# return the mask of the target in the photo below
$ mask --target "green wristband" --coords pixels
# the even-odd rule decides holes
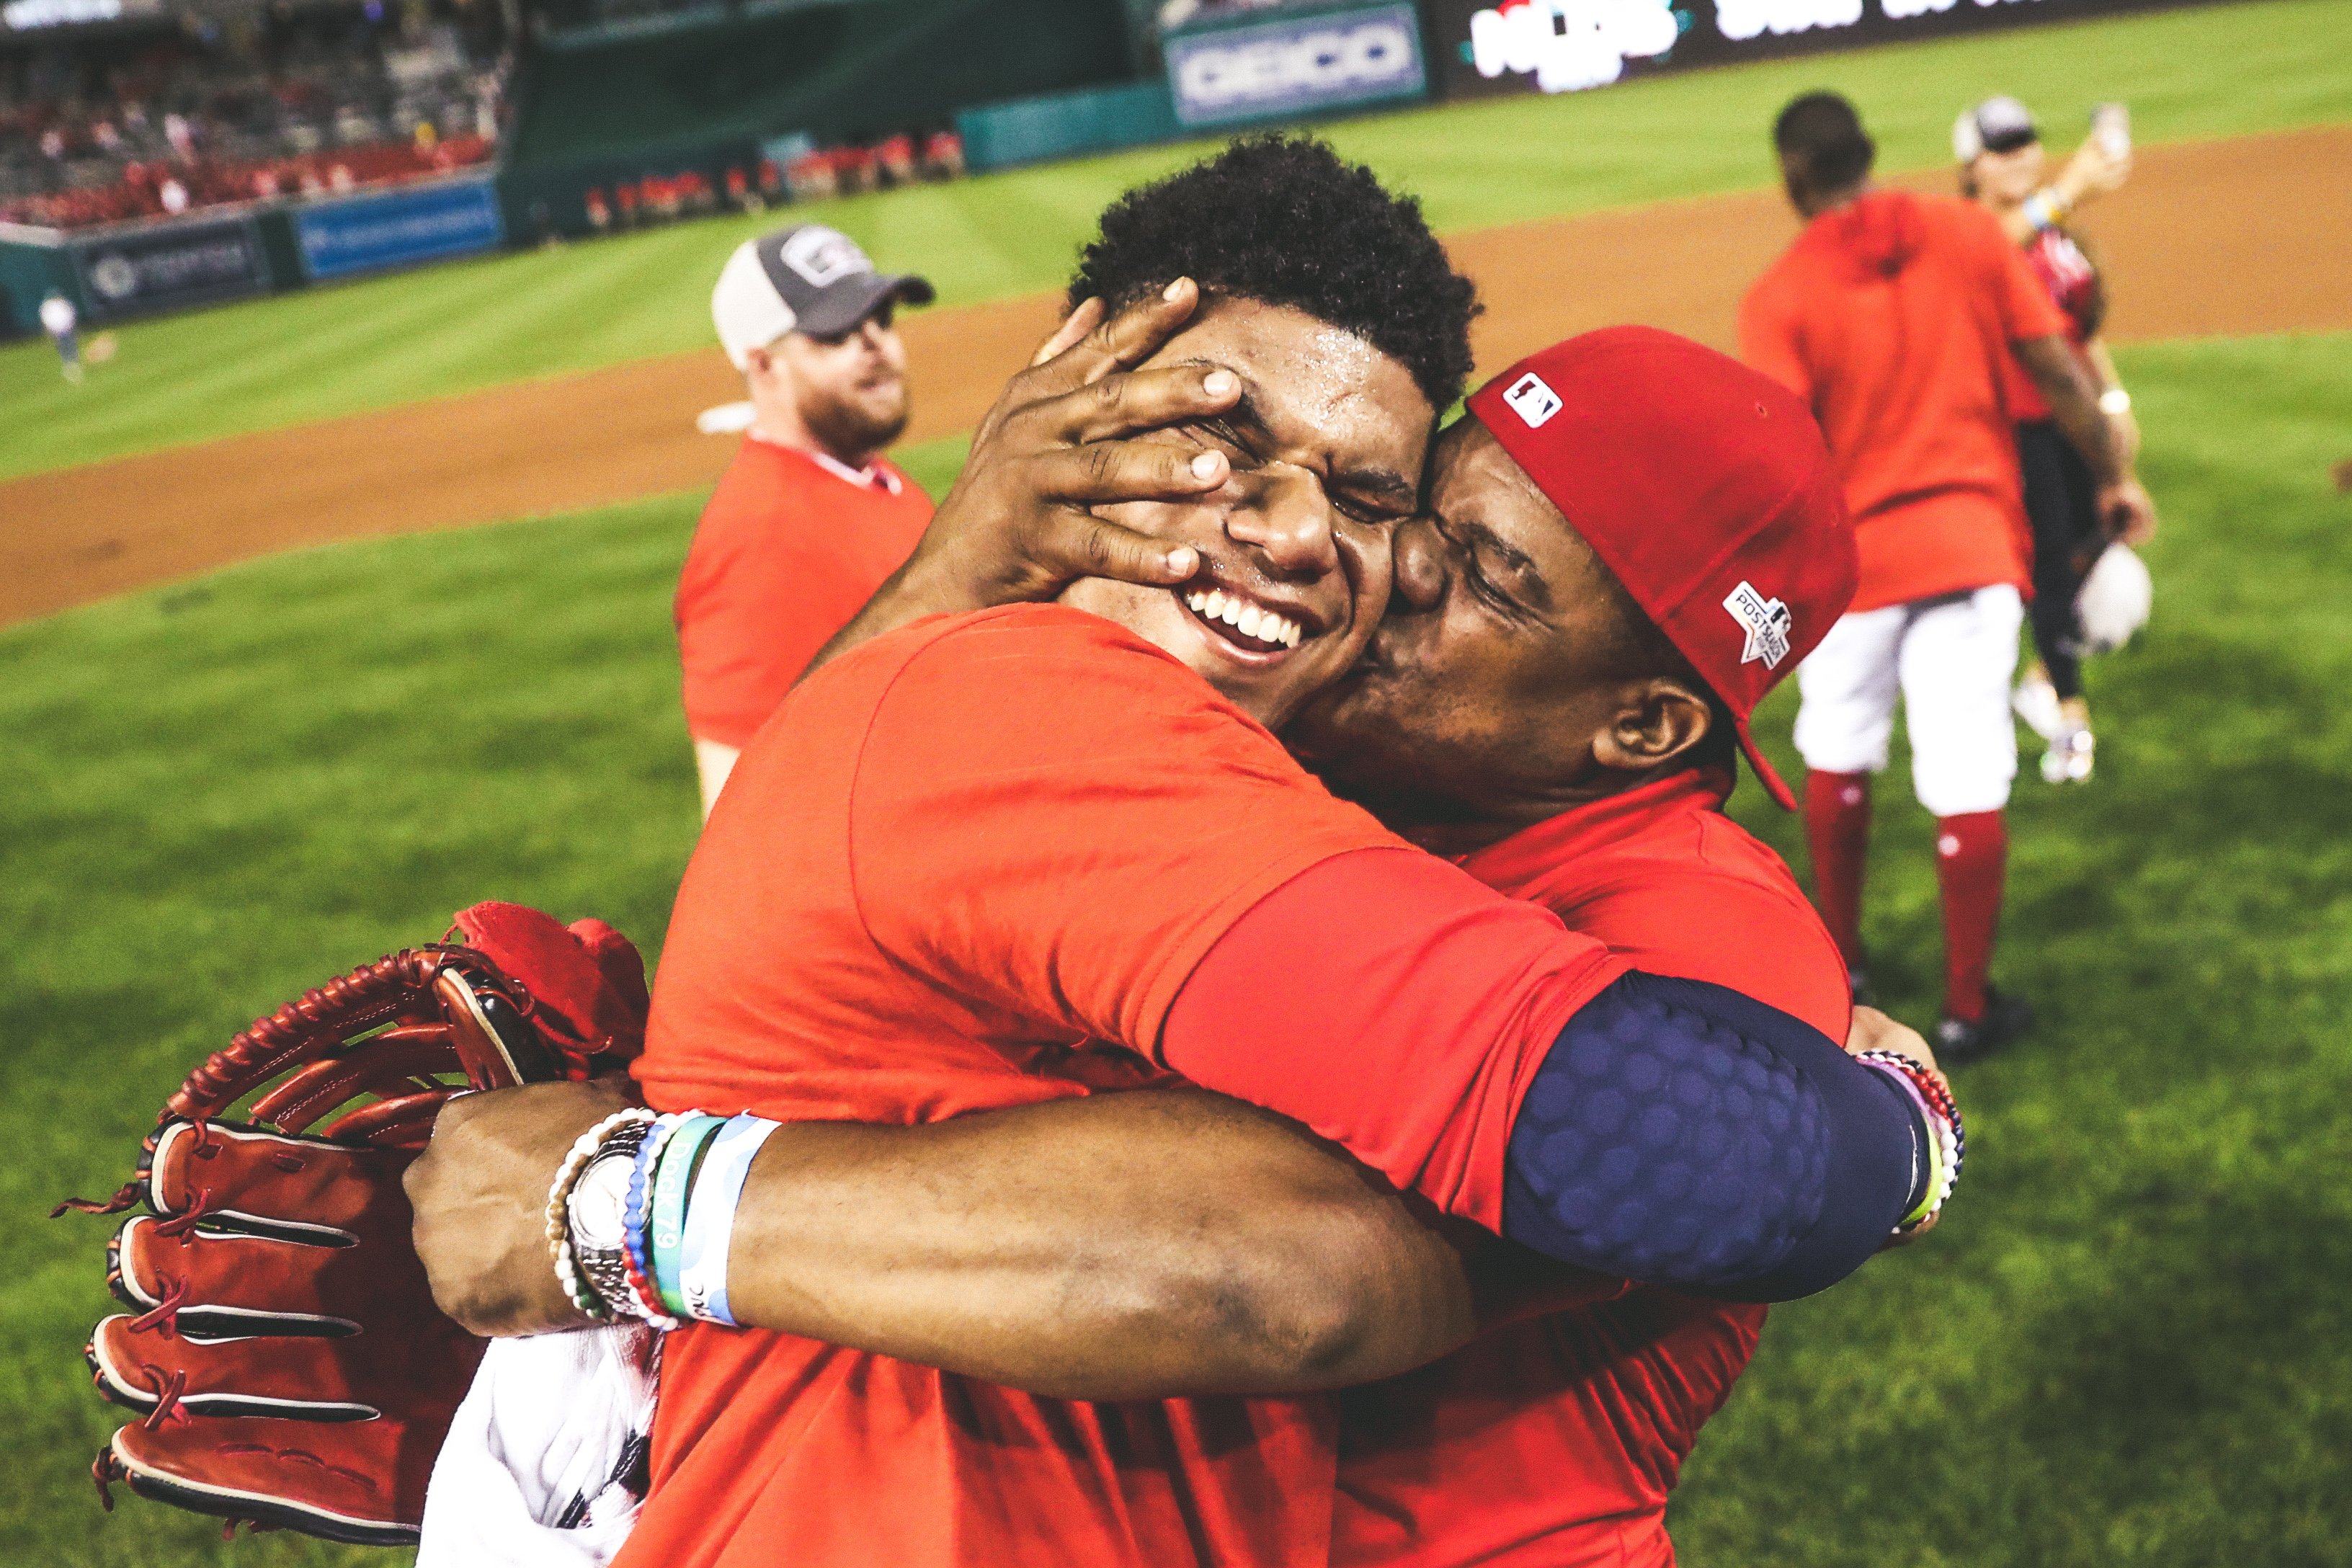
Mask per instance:
[[[654,1284],[663,1302],[672,1313],[686,1316],[680,1284],[681,1247],[687,1207],[699,1158],[711,1139],[726,1124],[722,1119],[693,1112],[664,1145],[655,1176],[649,1240]]]

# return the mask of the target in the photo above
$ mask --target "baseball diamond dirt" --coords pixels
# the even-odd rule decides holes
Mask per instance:
[[[570,510],[711,484],[731,448],[694,430],[697,411],[741,393],[717,348],[37,475],[0,484],[0,510],[16,523],[0,541],[0,626],[289,547]],[[2126,196],[2091,212],[2084,226],[2119,281],[2108,335],[2117,341],[2352,329],[2352,128],[2326,128],[2146,148]],[[1779,192],[1765,190],[1454,234],[1447,241],[1487,301],[1475,338],[1480,363],[1490,366],[1573,331],[1618,321],[1653,322],[1729,347],[1738,296],[1792,231],[1794,221]],[[1056,316],[1057,298],[1040,294],[905,317],[917,410],[910,442],[970,429]],[[1900,184],[1945,191],[1948,173],[1905,175]]]

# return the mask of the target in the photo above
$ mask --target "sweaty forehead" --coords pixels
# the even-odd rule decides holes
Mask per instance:
[[[1355,334],[1291,308],[1245,300],[1212,301],[1149,363],[1158,364],[1204,362],[1226,366],[1243,377],[1244,408],[1276,443],[1293,453],[1328,458],[1334,473],[1382,471],[1417,487],[1434,413],[1403,365]]]

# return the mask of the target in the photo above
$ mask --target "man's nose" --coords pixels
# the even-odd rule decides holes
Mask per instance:
[[[1248,482],[1248,494],[1226,514],[1225,529],[1230,538],[1256,551],[1272,574],[1308,578],[1337,569],[1338,562],[1329,502],[1315,481],[1305,476],[1275,472],[1254,475]]]
[[[1432,521],[1425,517],[1416,517],[1401,525],[1395,536],[1393,574],[1396,596],[1411,610],[1424,611],[1434,609],[1443,602],[1449,582],[1449,569],[1444,543]]]

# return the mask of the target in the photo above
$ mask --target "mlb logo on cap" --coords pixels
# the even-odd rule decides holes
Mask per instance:
[[[1503,394],[1504,401],[1529,428],[1540,427],[1564,406],[1561,398],[1535,373],[1529,372],[1521,375]]]

